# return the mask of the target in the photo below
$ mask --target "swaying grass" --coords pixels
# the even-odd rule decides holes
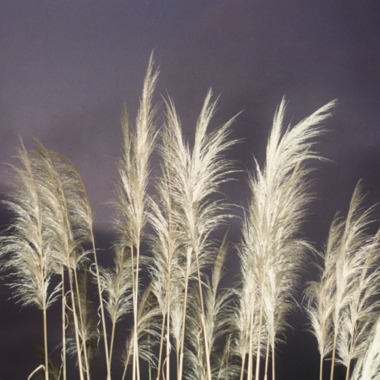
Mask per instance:
[[[130,254],[132,267],[132,289],[134,329],[133,334],[133,378],[140,379],[140,374],[138,354],[138,309],[139,297],[140,249],[144,226],[147,221],[147,197],[146,190],[148,185],[149,171],[149,160],[154,147],[156,136],[154,129],[154,120],[155,110],[152,104],[152,98],[156,83],[158,73],[153,71],[153,59],[151,55],[145,80],[139,109],[134,130],[130,130],[127,113],[125,113],[123,123],[124,150],[122,159],[119,164],[120,181],[117,186],[118,198],[118,208],[121,218],[117,225],[120,237],[118,244],[125,252]]]
[[[275,348],[276,338],[287,326],[286,317],[294,306],[293,298],[303,257],[303,253],[308,247],[307,241],[300,236],[300,228],[306,212],[306,206],[310,198],[309,189],[310,168],[305,163],[311,159],[321,158],[312,150],[316,137],[323,132],[319,126],[327,117],[334,103],[329,103],[291,129],[283,130],[283,121],[285,113],[285,103],[283,99],[275,115],[267,147],[265,168],[261,169],[256,162],[255,175],[250,175],[249,183],[252,197],[242,230],[243,240],[239,251],[242,261],[242,287],[240,295],[240,308],[237,320],[240,336],[238,342],[238,350],[242,358],[241,379],[245,365],[246,355],[248,355],[248,369],[247,378],[251,380],[253,373],[252,357],[256,358],[255,378],[259,378],[262,350],[265,350],[265,377],[267,377],[270,351],[272,358],[272,378],[275,379]]]
[[[378,319],[376,323],[371,330],[368,335],[369,340],[367,344],[366,350],[358,357],[357,363],[353,372],[351,379],[352,380],[378,379],[380,375],[380,319]]]
[[[333,379],[336,359],[346,367],[346,379],[349,379],[352,360],[361,359],[367,350],[369,336],[377,320],[380,306],[374,297],[380,292],[379,284],[380,276],[377,257],[380,247],[379,234],[372,236],[367,232],[368,226],[374,222],[372,218],[373,208],[363,209],[363,197],[360,182],[354,190],[346,220],[336,215],[330,229],[324,259],[324,269],[321,268],[321,280],[310,284],[307,293],[309,300],[307,309],[311,322],[311,328],[317,339],[321,358],[320,367],[320,379],[322,376],[323,360],[331,353],[331,362],[330,379]]]
[[[180,247],[180,259],[183,263],[183,283],[175,285],[183,290],[183,307],[180,338],[181,344],[177,349],[178,358],[177,365],[177,377],[182,379],[185,341],[186,333],[186,319],[189,297],[191,296],[189,286],[193,278],[196,278],[198,293],[197,298],[200,310],[200,332],[203,336],[202,345],[202,353],[198,353],[204,362],[207,373],[207,378],[211,380],[210,348],[208,344],[206,320],[203,293],[202,269],[210,260],[212,254],[209,236],[228,215],[220,213],[225,208],[220,200],[212,196],[218,192],[221,184],[227,180],[231,170],[231,163],[223,157],[222,153],[231,147],[236,141],[228,139],[230,127],[234,119],[230,120],[213,133],[206,133],[215,110],[216,103],[211,101],[211,90],[207,95],[196,125],[194,145],[192,151],[182,137],[181,124],[172,101],[166,102],[167,116],[167,123],[164,129],[161,147],[164,167],[164,181],[168,181],[168,187],[172,212],[170,217],[176,226]]]
[[[49,379],[49,364],[47,333],[47,310],[57,297],[60,289],[60,283],[52,290],[48,289],[58,264],[55,250],[51,248],[54,243],[54,231],[51,227],[54,222],[48,214],[46,219],[46,204],[42,201],[41,186],[36,177],[36,159],[29,156],[22,142],[18,152],[18,157],[20,161],[20,166],[13,166],[13,171],[16,176],[16,181],[11,200],[5,202],[14,215],[14,221],[1,239],[1,254],[6,256],[4,267],[13,273],[9,285],[13,288],[14,296],[23,306],[34,305],[41,309],[43,314],[44,344],[45,359],[44,364],[45,380]]]
[[[335,103],[329,103],[292,127],[284,128],[286,104],[283,99],[276,111],[268,141],[264,166],[255,163],[247,181],[252,195],[243,217],[240,243],[235,247],[228,242],[228,234],[220,243],[216,238],[233,215],[226,201],[221,195],[222,185],[232,179],[235,169],[226,154],[238,142],[231,137],[232,118],[218,128],[210,128],[217,104],[209,90],[196,123],[193,145],[185,140],[179,116],[172,100],[164,100],[164,119],[162,129],[156,129],[158,108],[152,102],[158,75],[151,56],[135,124],[131,127],[126,111],[122,124],[123,139],[122,156],[118,163],[119,178],[116,184],[116,228],[118,236],[113,244],[114,266],[99,267],[92,224],[93,218],[85,188],[79,173],[67,159],[37,143],[30,151],[21,143],[18,152],[19,164],[13,165],[14,189],[5,204],[14,217],[0,238],[0,265],[17,301],[24,306],[36,305],[43,313],[44,361],[28,376],[32,379],[42,370],[46,379],[73,379],[71,360],[77,365],[77,375],[82,380],[91,380],[94,359],[98,353],[97,340],[102,339],[105,347],[100,351],[107,371],[97,375],[110,380],[119,368],[121,379],[145,380],[145,368],[149,379],[166,379],[217,380],[276,378],[276,348],[288,325],[288,317],[296,305],[295,298],[305,251],[314,249],[301,232],[311,195],[312,161],[322,159],[315,150],[317,139],[324,131],[322,125]],[[377,257],[380,247],[380,233],[371,235],[368,228],[373,222],[373,207],[365,208],[360,183],[354,191],[347,218],[337,216],[332,222],[320,272],[320,279],[307,285],[305,309],[320,353],[320,380],[325,360],[331,358],[330,380],[334,379],[334,368],[337,363],[346,366],[346,380],[380,379],[379,314],[379,293],[380,273]],[[240,257],[241,271],[237,289],[223,289],[221,285],[226,258],[234,248]],[[48,333],[47,309],[59,299],[61,310],[61,342],[56,342]],[[125,350],[122,355],[114,348],[117,333],[125,337]],[[61,356],[56,364],[49,354],[51,344],[60,346]],[[149,163],[155,151],[159,161],[157,177],[153,176]]]

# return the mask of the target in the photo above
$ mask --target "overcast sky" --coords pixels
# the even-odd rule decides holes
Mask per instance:
[[[160,72],[156,101],[169,94],[177,105],[187,136],[192,136],[195,121],[208,88],[221,95],[215,126],[243,110],[234,127],[234,137],[245,140],[231,153],[242,168],[251,168],[253,155],[263,162],[265,143],[276,106],[285,94],[289,102],[287,122],[298,121],[332,99],[338,99],[338,108],[326,125],[331,132],[320,139],[319,150],[330,162],[318,166],[315,189],[318,201],[307,228],[311,239],[323,241],[334,212],[347,207],[353,189],[359,178],[363,178],[365,187],[369,194],[369,203],[380,201],[380,1],[246,0],[192,1],[34,0],[1,0],[0,9],[0,194],[8,192],[10,179],[5,162],[13,162],[20,135],[30,147],[34,136],[46,146],[67,156],[82,173],[95,213],[97,230],[106,236],[112,229],[112,209],[107,203],[113,198],[113,182],[116,177],[115,160],[119,157],[121,149],[120,121],[124,103],[135,116],[142,84],[150,53],[153,49]],[[30,329],[21,323],[29,313],[17,314],[2,296],[0,310],[7,332],[0,336],[0,354],[5,352],[3,342],[8,339],[13,350],[20,349],[27,358],[13,329],[14,325],[4,315],[9,310],[18,321],[17,332]],[[230,188],[232,201],[242,205],[247,201],[247,190],[243,175]],[[4,356],[0,358],[0,378],[6,380],[25,378],[8,374]],[[278,375],[279,380],[295,378],[290,374]],[[293,362],[287,366],[295,369],[298,364]],[[301,352],[303,342],[295,344]],[[8,352],[7,363],[14,354]]]

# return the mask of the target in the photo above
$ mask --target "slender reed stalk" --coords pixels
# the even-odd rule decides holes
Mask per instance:
[[[177,377],[182,380],[183,370],[184,355],[185,339],[185,334],[186,320],[188,300],[188,285],[190,274],[190,266],[191,260],[187,258],[186,263],[186,271],[184,279],[184,295],[182,315],[181,327],[180,342],[180,348],[178,352],[179,356],[177,362]]]
[[[159,347],[159,351],[157,367],[157,371],[156,378],[157,380],[160,378],[161,372],[162,359],[163,351],[163,347],[165,335],[165,325],[167,331],[170,331],[170,321],[167,322],[168,317],[163,317],[162,320],[161,331]],[[166,338],[167,342],[170,342],[170,339],[168,339],[168,334],[166,334]],[[171,345],[167,344],[169,352],[170,352],[170,346]],[[170,379],[170,374],[169,377]]]
[[[64,268],[65,267],[61,266],[61,277],[62,285],[61,304],[61,308],[62,338],[62,347],[61,354],[62,366],[61,364],[62,370],[62,376],[63,380],[66,380],[67,373],[66,352],[67,351],[66,344],[66,304],[65,283],[65,279]]]
[[[260,369],[261,357],[261,333],[263,326],[262,327],[263,321],[263,304],[261,301],[259,318],[258,335],[257,349],[256,358],[255,379],[259,378]],[[252,332],[253,324],[253,320],[251,321],[250,340],[251,338],[249,349],[249,354],[250,352],[249,358],[251,364],[252,361],[252,348],[253,330]],[[248,378],[251,379],[252,375],[249,371],[249,375]],[[254,317],[254,313],[252,313],[252,318]]]

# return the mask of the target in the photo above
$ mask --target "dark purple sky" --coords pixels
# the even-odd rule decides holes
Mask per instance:
[[[7,192],[9,177],[5,162],[12,162],[20,135],[30,147],[33,135],[50,149],[64,154],[72,160],[84,178],[95,213],[97,229],[103,231],[104,237],[112,228],[112,208],[106,203],[113,198],[113,182],[116,177],[114,161],[120,154],[120,119],[125,102],[134,116],[150,52],[154,49],[156,62],[161,67],[157,95],[169,93],[176,103],[188,135],[192,136],[194,123],[208,88],[212,87],[221,97],[216,123],[226,120],[240,111],[245,110],[235,123],[234,136],[245,140],[231,154],[245,167],[251,167],[253,153],[262,161],[267,136],[275,108],[284,94],[289,99],[288,120],[297,121],[336,97],[340,104],[328,124],[330,132],[320,140],[319,151],[333,162],[321,165],[316,178],[317,207],[306,229],[312,240],[324,239],[333,213],[347,207],[351,193],[358,179],[363,178],[370,200],[378,201],[380,190],[380,1],[327,1],[297,0],[279,1],[251,0],[186,1],[38,0],[1,0],[0,8],[0,192]],[[22,341],[15,335],[29,330],[28,326],[20,327],[29,313],[17,314],[2,292],[0,302],[0,316],[7,328],[7,333],[0,331],[0,378],[7,380],[24,378],[25,374],[10,376],[6,363],[15,354],[6,347],[23,351],[20,362],[28,355],[20,345]],[[243,205],[247,199],[246,183],[242,180],[230,186],[232,201]],[[20,321],[16,329],[5,315],[8,311]],[[278,380],[295,378],[289,372]],[[298,365],[293,362],[287,365],[292,369]],[[9,357],[4,359],[7,349]]]

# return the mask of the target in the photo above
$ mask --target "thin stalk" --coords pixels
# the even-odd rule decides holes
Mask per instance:
[[[27,379],[27,380],[31,380],[36,373],[42,370],[44,370],[44,365],[42,364],[39,366],[34,370],[30,373]]]
[[[186,314],[187,308],[188,286],[190,263],[187,263],[187,265],[185,277],[185,287],[184,302],[183,319],[182,326],[181,341],[181,345],[179,353],[179,365],[177,365],[178,371],[177,369],[178,374],[177,378],[179,379],[177,380],[182,380],[183,366],[184,346],[185,334]],[[178,361],[178,356],[177,359]]]
[[[127,358],[127,360],[125,364],[123,373],[122,378],[121,380],[125,380],[125,378],[127,371],[127,367],[128,369],[130,355],[128,355]]]
[[[210,380],[212,379],[211,374],[210,358],[210,354],[208,344],[207,329],[206,331],[205,317],[204,304],[203,297],[202,284],[200,274],[200,266],[199,261],[198,254],[196,254],[197,273],[198,281],[198,285],[200,301],[201,309],[201,321],[204,339],[205,350],[206,358],[206,364],[208,379]]]
[[[275,374],[276,376],[275,367],[275,340],[273,336],[272,343],[272,380],[275,380]]]
[[[335,360],[336,346],[337,335],[334,331],[334,336],[332,352],[331,368],[330,375],[330,380],[333,380],[334,376],[334,364]]]
[[[150,362],[148,365],[148,376],[149,380],[152,380],[152,370]],[[148,336],[148,347],[149,347],[148,349],[150,353],[150,333]]]
[[[252,349],[253,331],[253,315],[254,313],[252,311],[250,321],[249,341],[248,360],[248,364],[247,379],[252,379],[252,360],[253,362],[252,353]]]
[[[76,343],[77,351],[78,363],[78,367],[80,378],[80,380],[84,380],[83,369],[83,365],[82,363],[81,352],[79,334],[79,329],[76,310],[74,295],[72,283],[72,275],[70,265],[70,263],[68,263],[68,270],[70,289],[71,300],[72,306],[72,310],[74,322],[74,326]]]
[[[178,376],[178,372],[180,357],[179,350],[177,350],[176,355],[177,371],[177,379],[179,380],[180,378]]]
[[[263,316],[263,301],[261,300],[260,312],[259,321],[259,326],[258,335],[259,333],[258,340],[258,345],[256,357],[256,362],[255,379],[259,379],[259,375],[261,354],[261,335]]]
[[[62,265],[61,269],[62,289],[62,303],[61,301],[62,309],[62,316],[61,314],[62,322],[62,368],[63,380],[66,380],[66,371],[67,373],[66,364],[66,300],[65,287],[64,272],[64,268]]]
[[[350,358],[347,365],[346,371],[346,375],[345,380],[349,380],[350,371],[351,367],[351,358]],[[354,344],[354,337],[356,333],[356,328],[354,328],[354,333],[351,335],[349,347],[350,347],[350,351],[351,350]],[[363,271],[361,278],[361,284],[363,283],[364,273]]]
[[[267,377],[268,373],[269,361],[269,356],[270,348],[269,339],[267,339],[266,355],[265,364],[265,369],[264,380],[267,380],[268,376]]]
[[[169,297],[168,302],[167,318],[167,322],[166,337],[167,335],[166,344],[166,360],[165,358],[166,364],[166,379],[164,380],[170,380],[170,353],[171,349],[170,344],[170,299]]]
[[[135,338],[137,334],[137,306],[135,302],[135,276],[134,253],[134,247],[132,243],[129,247],[131,253],[132,283],[132,288],[133,310],[133,318],[134,322],[133,333],[134,334],[133,341],[133,351],[132,355],[133,359],[132,364],[132,379],[135,380],[136,378],[136,355],[135,348],[136,350],[135,342]],[[128,353],[127,359],[124,366],[124,370],[122,379],[124,379],[126,374],[127,368],[129,364],[129,360],[130,356],[128,352],[127,355]]]
[[[134,329],[133,344],[133,374],[132,379],[135,380],[135,379],[140,380],[139,360],[138,349],[137,323],[138,305],[138,292],[139,270],[139,257],[140,251],[139,247],[140,237],[139,233],[137,238],[136,253],[136,273],[134,277],[133,286],[133,298],[134,320],[134,326],[133,331]],[[133,246],[131,247],[132,259],[132,268],[134,268],[133,251]],[[134,273],[134,270],[131,271]]]
[[[246,358],[246,354],[244,354],[242,358],[242,361],[240,375],[240,380],[243,380],[244,375],[245,363]]]
[[[44,350],[45,356],[44,354],[45,360],[45,380],[49,380],[49,361],[48,350],[47,331],[47,318],[46,311],[47,313],[46,306],[46,301],[44,297],[43,304],[43,320],[44,340]]]
[[[96,251],[95,244],[95,240],[92,228],[90,228],[91,238],[94,260],[97,285],[98,288],[99,302],[101,314],[103,332],[105,355],[107,370],[107,380],[111,380],[111,354],[109,353],[107,341],[107,335],[105,317],[103,301],[101,285],[100,279],[99,268]],[[114,325],[113,328],[114,330]]]
[[[161,366],[162,356],[163,348],[163,344],[165,331],[165,327],[166,315],[163,315],[161,329],[160,344],[158,362],[157,375],[156,380],[159,380],[160,376]]]
[[[49,360],[48,351],[47,330],[47,317],[46,313],[47,309],[46,300],[46,293],[44,293],[43,296],[42,304],[43,320],[43,330],[44,344],[44,348],[45,376],[45,380],[49,380]],[[42,256],[39,256],[40,268],[42,268],[43,273],[44,275],[44,265]]]
[[[79,288],[78,278],[76,269],[74,269],[74,279],[76,291],[77,294],[79,319],[80,325],[82,329],[82,344],[84,357],[85,365],[85,369],[86,375],[88,380],[90,380],[89,368],[89,364],[88,360],[86,338],[83,333],[86,329],[84,319],[83,321],[82,303]]]
[[[113,362],[112,361],[113,351],[114,342],[115,330],[116,325],[115,320],[115,316],[112,320],[112,324],[111,337],[109,351],[109,363]],[[114,314],[116,314],[115,312]]]
[[[136,248],[136,285],[135,290],[136,294],[135,298],[136,308],[136,312],[137,312],[138,308],[139,280],[139,270],[140,248],[140,233],[138,236],[138,244]],[[137,333],[137,313],[136,313],[135,330],[135,337],[134,335],[135,343],[135,348],[134,352],[136,352],[136,364],[137,380],[140,380],[140,376],[139,357],[138,336]]]
[[[351,359],[348,364],[346,369],[346,373],[345,380],[349,380],[350,371],[351,361]]]
[[[172,270],[172,256],[173,254],[172,249],[169,249],[170,258],[170,262],[168,266],[168,273],[169,285],[167,288],[166,296],[167,298],[166,325],[167,323],[166,330],[166,356],[165,360],[166,370],[166,380],[170,380],[170,355],[171,351],[170,340],[170,324],[171,318],[170,320],[171,304],[171,292]],[[168,200],[168,210],[170,210],[168,213],[168,226],[170,234],[170,238],[172,234],[172,228],[173,224],[172,219],[172,209],[171,198],[169,195]],[[170,189],[168,183],[170,183],[170,172],[168,172],[168,179],[167,188]],[[170,247],[172,246],[171,239],[169,239]]]
[[[137,306],[135,298],[136,298],[135,287],[135,274],[134,253],[134,248],[132,243],[130,247],[131,251],[131,255],[132,273],[132,287],[133,309],[133,316],[134,324],[133,331],[134,335],[133,340],[133,352],[132,373],[132,379],[135,380],[136,378],[136,352],[135,339],[137,331]],[[129,360],[127,360],[125,367],[125,371],[129,361]],[[124,375],[123,378],[124,380]]]

